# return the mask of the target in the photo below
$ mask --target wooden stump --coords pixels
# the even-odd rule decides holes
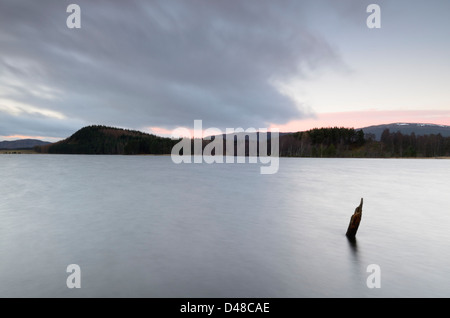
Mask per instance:
[[[363,198],[361,198],[361,200],[360,205],[356,208],[354,213],[351,217],[349,225],[346,234],[347,237],[351,238],[355,238],[361,219],[362,214]]]

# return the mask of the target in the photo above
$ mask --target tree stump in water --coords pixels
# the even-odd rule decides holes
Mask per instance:
[[[347,230],[346,235],[347,237],[351,238],[355,238],[361,219],[362,214],[363,198],[361,198],[361,200],[360,204],[355,210],[354,214],[351,216],[350,223]]]

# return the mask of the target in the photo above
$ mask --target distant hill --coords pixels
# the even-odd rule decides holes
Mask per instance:
[[[372,126],[361,128],[366,135],[371,134],[375,135],[375,140],[380,140],[382,132],[386,129],[390,129],[388,130],[392,133],[400,132],[404,135],[409,135],[413,132],[416,136],[433,135],[441,134],[444,137],[450,137],[450,126],[430,124],[414,123],[391,123],[393,124],[388,124]]]
[[[173,146],[178,141],[138,131],[111,127],[97,125],[85,127],[81,129],[68,138],[52,144],[34,147],[36,151],[41,153],[62,154],[170,154]]]
[[[42,146],[50,144],[50,142],[40,141],[42,140],[30,139],[21,139],[23,140],[7,141],[1,141],[0,144],[0,149],[6,149],[10,150],[19,149],[31,149],[35,147],[36,146]]]

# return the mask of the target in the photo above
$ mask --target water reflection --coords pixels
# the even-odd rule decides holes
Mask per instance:
[[[358,252],[357,239],[355,237],[351,238],[346,236],[350,249],[351,253],[355,260],[356,261],[358,261]]]

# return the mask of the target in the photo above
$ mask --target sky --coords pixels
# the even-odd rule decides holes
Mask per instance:
[[[300,131],[318,127],[338,126],[359,128],[372,125],[400,122],[414,122],[450,125],[450,1],[446,0],[309,0],[154,0],[150,1],[78,0],[0,0],[0,140],[31,138],[53,141],[68,137],[83,126],[99,124],[138,130],[167,136],[177,127],[193,128],[194,120],[202,120],[204,128],[277,128],[281,131]],[[367,6],[372,3],[379,4],[381,28],[368,28],[366,21],[369,16]],[[73,3],[80,6],[80,28],[69,28],[66,22],[71,13],[66,8]]]

